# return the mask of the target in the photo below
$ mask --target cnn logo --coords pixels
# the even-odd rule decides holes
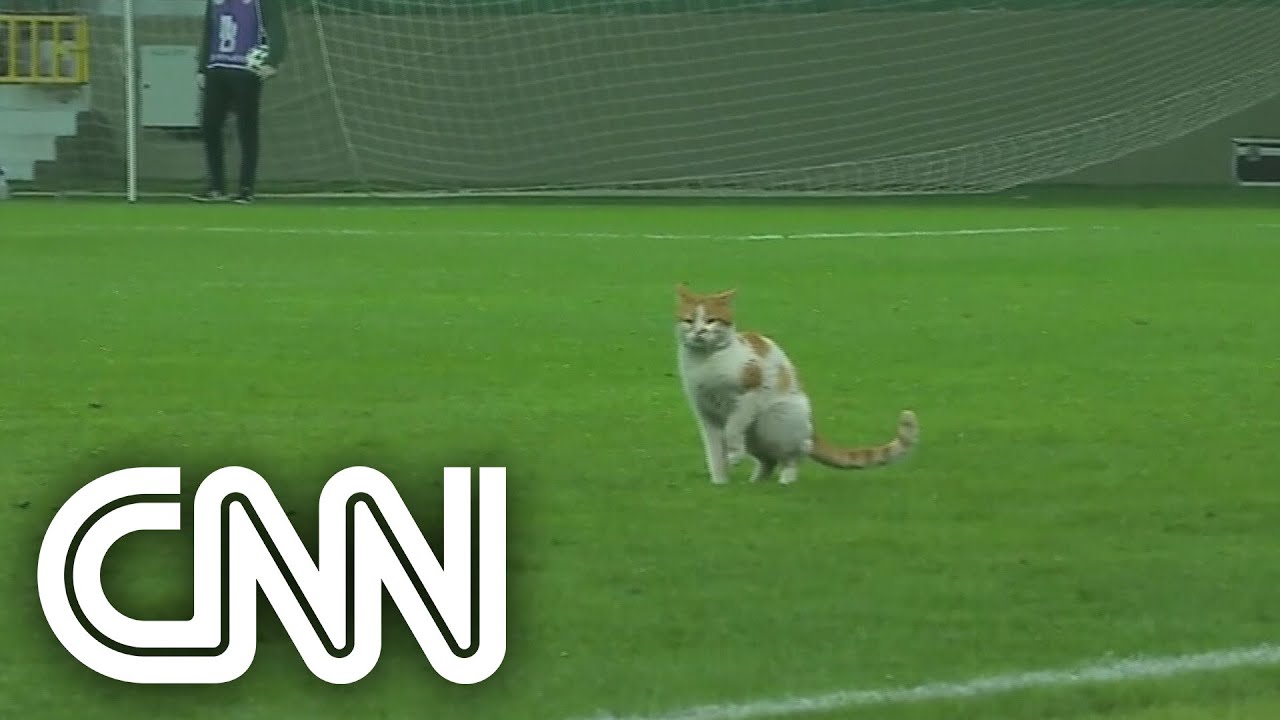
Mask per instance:
[[[480,468],[476,491],[478,524],[474,529],[471,467],[444,468],[444,550],[439,562],[388,477],[369,467],[351,467],[334,474],[319,495],[319,559],[313,560],[265,479],[247,467],[226,467],[209,474],[194,497],[194,610],[186,620],[140,620],[120,614],[106,596],[101,583],[102,561],[113,544],[130,532],[180,529],[179,502],[128,499],[179,493],[180,467],[138,467],[106,474],[82,487],[58,511],[45,534],[38,559],[38,593],[45,616],[57,639],[76,659],[99,674],[132,684],[207,684],[232,682],[250,668],[256,652],[256,596],[260,587],[310,672],[332,685],[357,682],[371,671],[380,657],[382,592],[384,587],[433,669],[450,682],[473,685],[490,677],[502,663],[506,650],[506,470],[498,467]],[[130,649],[224,649],[216,655],[132,653],[110,648],[100,637]],[[308,618],[303,600],[318,621],[323,638]],[[302,597],[296,597],[283,573],[292,576]],[[246,509],[251,506],[266,533],[261,533]],[[472,651],[461,656],[446,641],[446,631],[458,648]],[[433,618],[427,599],[434,605],[441,622]],[[328,648],[348,648],[349,652],[334,654]],[[392,541],[408,560],[403,564]],[[376,507],[389,535],[372,510]]]

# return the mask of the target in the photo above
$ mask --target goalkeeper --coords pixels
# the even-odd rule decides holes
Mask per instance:
[[[224,149],[222,130],[228,114],[233,111],[237,117],[237,131],[241,152],[239,187],[235,202],[245,204],[253,202],[259,161],[260,101],[264,81],[274,76],[287,51],[288,41],[281,0],[206,0],[203,31],[200,43],[198,77],[201,90],[201,126],[206,157],[207,183],[206,192],[192,196],[199,201],[221,201],[227,198]]]

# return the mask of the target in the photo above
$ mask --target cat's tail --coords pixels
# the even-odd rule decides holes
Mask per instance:
[[[886,443],[865,447],[848,449],[832,445],[815,433],[809,455],[814,460],[826,466],[841,469],[862,469],[890,464],[902,458],[917,444],[919,437],[919,427],[915,413],[909,410],[903,410],[899,418],[896,436]]]

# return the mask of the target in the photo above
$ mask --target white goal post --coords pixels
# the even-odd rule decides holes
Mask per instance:
[[[828,195],[989,192],[1050,179],[1172,140],[1280,92],[1280,3],[1264,0],[267,0],[285,3],[290,53],[264,95],[259,193],[430,195],[479,194]],[[59,192],[170,194],[198,189],[205,170],[194,115],[194,54],[205,0],[50,0],[48,4],[89,16],[90,99],[79,113],[76,136],[60,139],[57,159],[39,164],[33,187]],[[233,121],[227,123],[227,167],[233,184],[239,159]]]

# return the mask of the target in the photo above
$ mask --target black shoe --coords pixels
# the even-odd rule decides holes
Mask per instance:
[[[214,190],[210,190],[203,193],[194,194],[190,196],[191,199],[198,202],[223,202],[227,200],[227,196],[222,192]]]
[[[235,197],[233,201],[238,204],[246,205],[254,203],[254,196],[252,192],[247,191],[243,191]]]

